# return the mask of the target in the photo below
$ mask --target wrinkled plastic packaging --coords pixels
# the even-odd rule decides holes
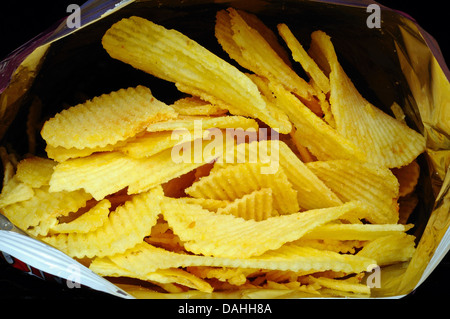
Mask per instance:
[[[216,53],[222,52],[214,38],[214,20],[217,10],[231,6],[255,13],[271,27],[283,22],[295,31],[297,36],[307,40],[312,31],[321,29],[331,36],[344,67],[363,95],[374,104],[389,114],[391,105],[395,102],[401,106],[409,126],[419,131],[426,137],[427,149],[418,159],[421,166],[420,182],[418,186],[419,204],[414,213],[415,234],[418,239],[417,251],[408,264],[396,265],[383,269],[381,288],[375,291],[374,296],[396,298],[408,294],[420,285],[440,262],[450,248],[450,174],[450,73],[434,39],[407,15],[390,9],[371,1],[231,1],[227,2],[207,0],[186,1],[89,1],[81,7],[80,28],[71,28],[65,19],[52,30],[41,34],[15,51],[0,63],[0,138],[22,154],[29,150],[23,141],[24,127],[20,125],[21,112],[32,103],[42,103],[44,116],[53,114],[61,104],[74,105],[84,99],[127,86],[147,83],[157,97],[164,100],[165,88],[154,88],[142,72],[125,70],[119,64],[109,62],[100,42],[101,37],[111,24],[123,17],[139,15],[170,28],[177,29]],[[24,253],[30,245],[30,239],[7,230],[0,230],[0,257],[20,268],[47,280],[51,277],[70,279],[70,272],[55,272],[55,268],[35,256],[49,256],[58,259],[57,255],[37,243],[35,253]],[[139,296],[152,297],[152,292],[141,293],[138,288],[128,287],[131,295],[108,285],[105,281],[93,279],[82,285],[123,297]],[[380,25],[371,23],[369,5],[377,5],[381,10]],[[260,293],[253,295],[244,291],[237,297],[257,298],[272,297]]]

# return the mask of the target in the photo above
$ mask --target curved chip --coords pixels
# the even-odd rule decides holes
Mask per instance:
[[[157,77],[175,83],[180,91],[190,94],[217,105],[229,105],[230,112],[234,114],[231,109],[238,110],[240,114],[249,114],[272,126],[277,128],[277,123],[271,116],[255,84],[244,74],[235,67],[212,53],[196,42],[176,30],[170,30],[140,17],[133,16],[116,22],[104,35],[102,39],[102,44],[104,48],[112,58],[120,60]]]
[[[246,219],[247,220],[251,219],[257,221],[261,221],[266,219],[270,217],[279,216],[278,212],[273,208],[273,195],[272,189],[268,188],[262,188],[262,189],[253,191],[253,192],[235,200],[226,206],[222,208],[217,208],[217,213],[224,214],[229,214]]]
[[[52,227],[51,227],[50,231],[54,233],[86,233],[94,230],[102,226],[106,221],[110,212],[111,202],[105,199],[96,204],[95,206],[75,219],[67,223],[60,223]]]
[[[354,143],[367,154],[367,161],[391,168],[404,166],[412,161],[425,150],[425,137],[410,128],[405,124],[388,115],[365,99],[358,91],[339,63],[330,37],[321,31],[317,31],[312,34],[313,40],[321,47],[328,61],[330,68],[330,103],[337,130],[340,134]]]
[[[210,284],[198,277],[184,270],[175,268],[167,269],[161,269],[142,275],[137,274],[129,270],[120,267],[108,259],[105,258],[101,259],[95,259],[95,262],[91,263],[89,267],[90,269],[99,275],[111,277],[124,277],[135,278],[155,283],[164,287],[164,285],[173,283],[208,293],[212,292],[213,289]]]
[[[41,237],[42,240],[61,250],[71,257],[81,258],[86,257],[91,258],[95,256],[105,256],[123,252],[142,242],[151,232],[152,227],[157,223],[158,216],[161,212],[160,203],[163,197],[162,188],[158,187],[147,192],[133,196],[131,200],[120,206],[114,211],[110,213],[108,220],[102,226],[91,232],[83,233],[64,233],[46,237]]]
[[[213,256],[235,258],[244,258],[261,255],[265,251],[281,247],[284,243],[298,239],[311,230],[330,221],[335,220],[344,214],[361,208],[357,202],[350,202],[340,206],[272,217],[262,221],[246,220],[230,215],[217,214],[204,209],[198,205],[191,205],[176,199],[166,198],[162,202],[162,214],[174,232],[184,243],[184,247],[193,253]]]
[[[154,98],[150,90],[142,85],[135,88],[123,89],[96,97],[83,103],[64,110],[45,122],[41,134],[47,144],[55,147],[60,146],[68,149],[73,148],[87,148],[102,147],[122,141],[144,130],[148,124],[176,117],[176,113],[171,107]]]
[[[71,212],[75,212],[86,205],[87,201],[93,197],[82,190],[73,191],[49,192],[48,186],[43,186],[34,190],[34,195],[30,199],[12,204],[2,208],[1,211],[11,222],[21,229],[33,235],[46,235],[51,227],[57,223],[57,217],[66,216]]]
[[[219,106],[203,100],[197,97],[190,96],[188,97],[182,98],[175,101],[174,103],[170,105],[177,113],[181,115],[196,116],[203,115],[214,116],[218,116],[225,115],[228,111],[228,109],[224,109]]]
[[[280,167],[275,174],[262,174],[265,164],[259,163],[238,163],[240,164],[226,166],[220,169],[212,171],[209,175],[201,178],[185,190],[186,194],[198,198],[209,198],[221,200],[228,200],[232,201],[252,192],[264,188],[271,188],[273,193],[274,204],[274,209],[281,214],[285,214],[294,213],[299,211],[299,206],[297,200],[297,191],[294,190],[285,173]]]
[[[143,275],[161,269],[166,269],[182,267],[197,266],[228,267],[249,269],[288,270],[296,272],[301,271],[324,271],[328,270],[339,271],[350,273],[358,273],[367,270],[367,266],[377,264],[373,259],[360,256],[340,254],[329,251],[318,250],[313,248],[298,246],[294,244],[286,244],[276,250],[269,251],[260,256],[245,258],[232,258],[201,256],[188,254],[176,253],[152,246],[146,243],[142,243],[123,253],[103,258],[95,258],[92,263],[94,266],[106,259],[111,261],[120,267],[128,270],[139,275]]]
[[[348,160],[336,160],[332,161],[321,161],[311,162],[306,164],[324,183],[344,201],[358,200],[363,202],[370,206],[370,209],[361,212],[360,218],[365,218],[372,223],[389,224],[393,224],[397,223],[399,217],[397,200],[398,196],[399,186],[398,181],[389,169],[370,163],[365,163]]]
[[[54,166],[57,164],[53,160],[41,157],[33,156],[22,160],[17,164],[16,175],[17,179],[33,188],[40,188],[41,186],[48,185],[53,172]]]
[[[117,192],[127,187],[128,194],[135,194],[146,191],[163,183],[187,173],[200,166],[211,161],[220,156],[223,151],[222,146],[214,149],[208,146],[215,141],[196,141],[182,146],[178,149],[168,149],[149,157],[141,158],[135,158],[129,157],[117,151],[94,154],[84,158],[71,159],[56,165],[50,183],[50,191],[86,189],[96,200],[101,200],[106,196]]]

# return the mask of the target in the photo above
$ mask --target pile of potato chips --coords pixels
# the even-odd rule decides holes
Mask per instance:
[[[110,56],[173,84],[187,96],[169,105],[156,99],[149,88],[142,86],[126,88],[100,96],[64,110],[45,122],[41,131],[48,157],[29,156],[18,162],[11,154],[2,153],[5,175],[0,201],[1,212],[20,228],[83,262],[95,272],[112,280],[116,277],[137,279],[141,285],[166,293],[178,293],[195,290],[207,293],[251,289],[270,289],[305,292],[312,295],[367,296],[372,292],[363,277],[375,268],[408,261],[415,251],[415,237],[406,232],[414,226],[406,222],[416,202],[408,199],[418,181],[419,169],[415,158],[425,150],[425,138],[401,121],[383,112],[362,97],[340,65],[330,37],[322,31],[314,31],[307,51],[286,24],[279,24],[277,31],[285,43],[255,15],[231,8],[216,13],[215,37],[232,60],[224,60],[181,33],[135,16],[118,21],[103,35],[102,44]],[[294,71],[293,64],[299,64],[308,75],[306,80]],[[253,132],[253,138],[239,140],[237,132]],[[268,129],[271,134],[263,136],[261,129]]]

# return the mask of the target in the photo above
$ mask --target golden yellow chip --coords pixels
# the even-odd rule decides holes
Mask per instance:
[[[51,236],[40,238],[44,241],[61,250],[71,257],[81,258],[86,257],[91,258],[95,256],[105,256],[123,252],[142,242],[151,232],[152,227],[156,224],[158,216],[161,212],[160,203],[163,197],[163,193],[161,187],[157,187],[146,192],[134,196],[123,205],[118,207],[115,211],[111,212],[107,221],[100,227],[91,232],[83,233],[63,233]]]
[[[41,186],[48,185],[52,174],[53,173],[53,169],[56,164],[53,160],[35,156],[21,160],[18,164],[16,171],[16,176],[18,180],[28,185],[33,188],[40,188]]]
[[[219,208],[224,208],[232,202],[227,200],[222,200],[207,198],[181,197],[183,198],[179,198],[179,200],[184,202],[187,204],[199,205],[203,208],[208,210],[216,212]]]
[[[362,97],[339,63],[329,36],[320,31],[316,31],[312,36],[319,44],[323,46],[322,50],[327,58],[331,69],[330,76],[330,104],[338,132],[364,150],[367,155],[367,161],[391,168],[403,166],[413,161],[425,148],[425,139],[422,135],[408,127],[408,126],[385,113]]]
[[[325,94],[329,92],[330,88],[330,83],[328,78],[313,59],[311,58],[298,40],[293,34],[289,28],[286,24],[278,24],[277,28],[278,28],[279,33],[284,40],[291,51],[293,59],[301,65],[308,75],[320,89]]]
[[[393,168],[391,172],[395,175],[399,182],[399,197],[405,196],[413,192],[418,182],[420,173],[420,167],[416,160],[405,166],[398,168]]]
[[[124,89],[97,97],[62,111],[46,122],[42,128],[41,135],[48,144],[55,147],[60,146],[68,149],[73,148],[87,148],[102,147],[122,141],[144,130],[148,124],[173,118],[177,115],[172,108],[154,98],[150,90],[142,85],[135,88]]]
[[[316,277],[310,276],[310,279],[315,283],[319,284],[321,287],[326,288],[333,290],[326,293],[334,295],[340,295],[338,292],[340,291],[354,293],[360,295],[370,295],[370,288],[367,284],[357,283],[353,282],[351,278],[349,279],[335,279],[323,277]]]
[[[381,237],[403,233],[411,228],[408,226],[397,224],[335,224],[331,223],[318,227],[303,237],[305,239],[317,239],[324,240],[328,239],[337,240],[357,240],[361,241],[374,240]]]
[[[275,128],[279,125],[271,116],[255,84],[244,74],[235,67],[223,60],[183,34],[175,30],[169,30],[143,18],[133,16],[115,23],[105,34],[102,39],[102,45],[111,57],[129,64],[136,68],[168,81],[175,83],[180,90],[217,105],[229,105],[231,114],[233,109],[241,111],[237,114],[250,114],[271,126]]]
[[[271,188],[273,192],[273,208],[281,214],[295,213],[299,211],[299,206],[297,200],[297,191],[294,190],[286,175],[280,167],[275,173],[269,174],[264,174],[264,164],[258,163],[239,163],[241,164],[231,165],[212,172],[207,176],[201,178],[186,190],[186,194],[198,198],[208,198],[232,201],[252,192],[264,188]]]
[[[311,153],[320,160],[335,159],[356,159],[365,160],[365,155],[361,148],[357,146],[352,142],[341,135],[324,121],[317,116],[296,97],[277,83],[269,82],[269,86],[274,94],[276,103],[289,117],[295,127],[300,138],[301,144],[308,148]]]
[[[315,174],[336,194],[344,201],[359,200],[369,205],[369,209],[362,211],[359,218],[364,218],[373,223],[390,224],[397,223],[399,217],[398,212],[398,206],[397,202],[399,187],[398,181],[389,169],[370,163],[365,163],[349,160],[335,160],[331,161],[318,161],[305,164]]]
[[[272,168],[269,172],[273,172],[279,167],[285,172],[288,179],[292,186],[297,192],[297,199],[300,207],[307,210],[310,209],[330,207],[342,204],[342,201],[323,183],[296,155],[285,142],[277,140],[261,140],[248,143],[241,143],[224,155],[223,159],[219,160],[215,163],[215,167],[221,167],[236,163],[266,163]]]
[[[89,268],[96,273],[102,276],[115,277],[126,277],[135,278],[157,284],[167,289],[167,284],[173,284],[173,283],[201,291],[209,293],[213,290],[210,284],[196,276],[182,269],[160,269],[153,272],[150,272],[144,275],[138,275],[126,269],[120,267],[108,259],[104,258],[105,259],[96,259],[95,262],[90,264]],[[174,292],[171,288],[169,292]]]
[[[300,77],[290,68],[262,35],[248,24],[245,19],[246,15],[232,8],[228,8],[229,22],[229,29],[225,39],[231,38],[234,43],[230,56],[232,58],[236,57],[236,48],[239,48],[239,56],[237,60],[238,63],[245,61],[242,66],[247,68],[257,74],[278,82],[283,83],[288,89],[302,97],[309,100],[315,93],[305,80]],[[223,47],[226,52],[229,46],[225,45],[230,41],[221,41],[219,38],[219,43],[224,43]],[[217,35],[225,34],[225,32],[216,32]],[[218,19],[227,20],[219,16]],[[224,27],[227,24],[223,23]]]
[[[144,133],[128,142],[124,145],[115,149],[133,158],[140,158],[149,157],[158,153],[164,150],[166,150],[178,144],[193,140],[196,137],[192,131],[182,130],[175,133],[171,131],[149,132]]]
[[[65,161],[69,159],[76,158],[85,157],[95,153],[102,152],[113,151],[118,143],[114,145],[109,145],[102,147],[97,147],[89,148],[87,147],[82,149],[74,148],[66,148],[59,146],[52,146],[47,144],[45,150],[47,154],[48,158],[52,159],[57,162],[61,162]]]
[[[357,254],[358,255],[376,260],[378,265],[382,266],[410,260],[415,252],[415,237],[404,233],[399,233],[378,238],[365,245]]]
[[[197,97],[191,97],[187,97],[179,99],[170,105],[178,114],[182,115],[195,116],[204,115],[213,116],[219,116],[224,115],[229,111],[220,107],[209,102],[204,101]]]
[[[218,117],[198,116],[179,116],[178,118],[171,120],[152,124],[147,127],[147,132],[155,132],[173,130],[187,130],[191,131],[196,129],[200,131],[213,128],[222,129],[235,129],[239,128],[244,129],[252,129],[256,131],[259,127],[257,122],[253,119],[246,118],[241,116],[222,116]]]
[[[269,251],[262,255],[248,258],[230,258],[203,256],[181,253],[176,253],[160,248],[155,247],[146,243],[142,243],[125,252],[104,258],[95,258],[92,263],[94,266],[104,259],[110,260],[121,268],[129,270],[138,275],[143,275],[161,269],[196,266],[229,267],[245,269],[261,269],[291,271],[297,272],[302,271],[314,271],[312,272],[332,270],[339,272],[341,271],[349,273],[359,273],[366,270],[371,265],[376,265],[375,260],[360,256],[339,254],[331,251],[323,251],[307,247],[303,247],[292,244],[286,244],[278,249]]]
[[[2,189],[0,196],[0,208],[19,202],[28,200],[34,196],[34,191],[32,187],[18,180],[17,176],[13,176],[12,178],[8,180]]]
[[[242,197],[235,200],[226,206],[222,208],[217,208],[217,213],[224,214],[229,214],[246,219],[247,220],[252,219],[256,221],[261,221],[266,219],[270,217],[278,216],[280,214],[273,208],[273,198],[272,189],[268,188],[262,188],[262,189],[253,191],[249,194],[247,194]]]
[[[341,215],[361,208],[357,202],[350,202],[340,206],[272,217],[262,221],[246,220],[230,215],[218,214],[204,209],[198,205],[187,204],[176,199],[165,198],[162,203],[162,214],[174,232],[184,243],[184,247],[193,253],[213,256],[235,258],[244,258],[261,255],[265,251],[281,247],[284,243],[298,239],[311,230],[330,221],[338,219]]]
[[[109,195],[128,187],[128,194],[135,194],[142,192],[180,176],[204,164],[212,161],[221,154],[223,146],[207,150],[211,141],[195,141],[186,145],[182,144],[179,149],[168,149],[152,156],[140,159],[131,158],[119,152],[110,152],[94,154],[84,158],[71,159],[56,165],[50,183],[51,191],[86,189],[95,199],[100,200]]]
[[[96,205],[89,210],[70,222],[64,223],[60,223],[52,227],[51,227],[50,231],[56,233],[86,233],[94,230],[102,226],[106,221],[110,212],[111,202],[105,199],[96,204]]]
[[[34,195],[30,199],[12,204],[2,208],[1,211],[11,222],[21,229],[33,235],[46,235],[51,227],[57,223],[57,217],[66,216],[71,212],[75,212],[86,205],[87,201],[93,197],[82,190],[70,192],[65,191],[57,192],[48,192],[48,186],[43,186],[34,190]]]

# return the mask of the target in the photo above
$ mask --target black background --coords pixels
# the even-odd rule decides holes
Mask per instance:
[[[74,3],[80,5],[85,2],[72,0],[66,1],[61,0],[57,1],[36,1],[32,2],[12,1],[3,1],[0,10],[0,62],[13,50],[52,26],[67,15],[66,11],[67,5]],[[113,297],[88,289],[69,289],[63,285],[42,280],[23,273],[7,265],[0,263],[0,299],[8,298],[21,299],[108,299]],[[447,9],[443,7],[444,1],[431,0],[425,2],[414,1],[384,0],[378,2],[386,6],[404,12],[411,16],[429,33],[436,39],[448,64],[450,53],[448,38],[448,14]],[[405,298],[405,300],[414,301],[430,299],[439,300],[450,300],[450,258],[448,254],[434,271],[418,289]]]

